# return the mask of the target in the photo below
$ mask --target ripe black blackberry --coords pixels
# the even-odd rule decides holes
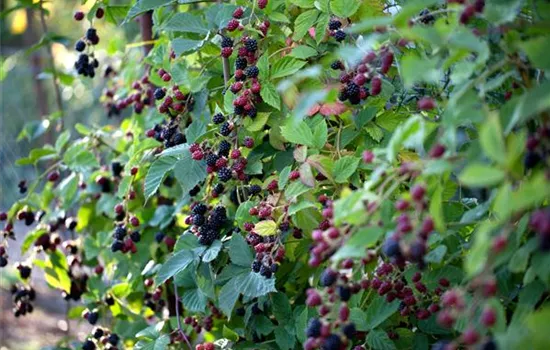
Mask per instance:
[[[227,122],[225,122],[221,125],[220,130],[220,134],[223,136],[228,136],[231,132],[231,128],[229,123]]]
[[[193,207],[192,212],[194,214],[204,215],[206,212],[208,208],[205,204],[201,203],[198,203]]]
[[[250,195],[253,196],[259,194],[262,190],[261,186],[254,184],[256,185],[251,185],[248,189]]]
[[[23,265],[22,264],[19,268],[19,274],[22,279],[27,279],[30,277],[32,270],[29,266]]]
[[[157,243],[161,243],[165,237],[165,234],[162,232],[157,232],[155,235],[155,240]]]
[[[221,46],[222,48],[233,47],[233,40],[231,38],[227,37],[223,37],[221,42]]]
[[[340,285],[337,289],[338,293],[339,296],[342,301],[348,301],[351,297],[351,290],[349,287]]]
[[[218,150],[218,154],[221,156],[225,156],[226,158],[229,154],[231,147],[230,143],[228,141],[224,140],[222,140],[219,145]]]
[[[272,272],[270,266],[262,265],[260,269],[260,275],[264,276],[265,278],[269,279],[271,278],[273,273]]]
[[[322,350],[339,350],[341,346],[341,340],[339,336],[335,334],[331,334],[323,340],[321,347]]]
[[[218,206],[214,208],[210,214],[209,219],[209,223],[212,228],[217,229],[221,228],[225,223],[227,219],[226,208],[222,206]]]
[[[245,112],[243,107],[241,106],[234,106],[234,111],[233,111],[235,115],[243,115],[244,113]]]
[[[336,272],[330,268],[326,268],[322,273],[320,277],[320,285],[324,287],[328,287],[333,285],[335,283],[338,276]]]
[[[306,333],[307,337],[316,338],[320,336],[321,334],[321,329],[322,325],[321,321],[317,318],[311,318],[309,321],[306,329]]]
[[[353,95],[355,96],[351,96],[348,98],[350,103],[353,105],[356,105],[360,103],[361,101],[360,97],[357,95]]]
[[[342,102],[347,100],[349,96],[348,97],[347,90],[347,89],[343,88],[345,89],[341,89],[338,94],[338,100],[342,101]]]
[[[352,82],[351,82],[347,84],[346,88],[346,92],[348,96],[348,98],[354,96],[358,96],[360,92],[360,89],[358,85]]]
[[[194,214],[192,217],[192,221],[193,225],[198,226],[202,226],[205,222],[205,218],[203,215],[199,214]]]
[[[84,41],[80,40],[78,40],[75,45],[75,50],[79,52],[81,52],[85,50],[86,45]]]
[[[120,177],[121,173],[123,169],[123,167],[120,162],[112,162],[111,165],[111,170],[114,177]]]
[[[248,52],[255,52],[257,49],[257,41],[254,39],[250,38],[246,40],[244,45]]]
[[[354,324],[355,323],[350,323],[346,325],[345,325],[342,330],[348,339],[352,339],[355,336],[356,332],[356,328]]]
[[[118,343],[120,339],[118,335],[114,333],[111,333],[108,338],[108,342],[113,345],[116,346]]]
[[[221,113],[216,113],[212,118],[213,123],[216,124],[220,124],[224,122],[225,120],[225,118],[223,114]]]
[[[225,189],[223,184],[219,183],[214,186],[213,191],[218,194],[222,194],[223,193]]]
[[[345,32],[341,30],[337,30],[334,35],[334,38],[339,42],[341,42],[346,39],[346,34]]]
[[[329,21],[329,29],[332,30],[337,30],[341,28],[342,24],[340,20],[333,18]]]
[[[215,167],[216,163],[219,158],[216,154],[212,153],[206,156],[206,163],[208,166]]]
[[[220,180],[220,181],[225,182],[229,181],[232,177],[232,174],[231,170],[226,167],[225,167],[218,170],[218,176]]]
[[[166,94],[164,90],[165,89],[160,88],[156,88],[158,89],[155,89],[154,94],[155,99],[160,100],[164,98]]]
[[[99,328],[95,328],[97,329],[93,330],[93,334],[92,332],[94,338],[96,339],[100,339],[104,334],[104,333],[103,329]]]
[[[260,261],[256,260],[254,260],[251,266],[251,267],[254,272],[259,273],[262,267],[262,265]]]
[[[123,242],[119,240],[115,240],[112,244],[111,246],[111,250],[112,252],[116,252],[122,250],[124,243]]]
[[[173,142],[176,145],[184,144],[186,141],[186,136],[183,134],[179,132],[178,132],[174,135]]]
[[[92,340],[88,339],[87,340],[83,342],[81,350],[94,350],[96,349],[96,345],[95,344]]]
[[[245,73],[246,77],[250,78],[254,78],[258,76],[259,72],[259,71],[258,67],[254,66],[249,66],[251,67],[246,68]]]
[[[253,107],[247,112],[248,117],[255,118],[257,115],[257,109]]]
[[[107,295],[104,299],[105,303],[110,306],[114,305],[115,301],[113,297],[111,295]]]
[[[335,60],[337,61],[332,62],[331,67],[330,65],[331,69],[336,70],[340,70],[344,68],[342,62],[339,60]]]
[[[4,256],[0,256],[0,267],[4,267],[8,265],[8,261]]]
[[[201,186],[197,185],[195,187],[188,192],[191,197],[193,197],[197,195],[200,191],[200,187]]]
[[[136,243],[138,243],[140,241],[141,237],[140,233],[137,231],[135,231],[130,234],[130,236],[131,240]]]
[[[97,43],[98,39],[99,39],[97,35],[97,30],[94,28],[89,28],[86,32],[86,39],[92,43],[92,44]]]
[[[238,57],[235,61],[235,68],[238,69],[244,70],[247,66],[247,62],[246,58],[242,57]]]
[[[199,239],[199,243],[202,245],[210,245],[217,239],[219,235],[218,232],[212,229],[207,230],[207,231],[200,235]]]
[[[113,238],[114,238],[117,240],[123,240],[125,237],[127,233],[127,229],[122,225],[117,225],[119,226],[116,226],[113,234]]]
[[[94,325],[96,324],[99,318],[99,316],[98,312],[93,311],[95,312],[90,312],[87,317],[87,320],[89,324]]]

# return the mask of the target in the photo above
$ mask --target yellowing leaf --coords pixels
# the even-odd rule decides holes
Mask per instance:
[[[262,236],[268,236],[273,235],[277,232],[277,227],[276,223],[272,220],[265,220],[267,221],[262,221],[256,224],[254,230],[256,233]]]

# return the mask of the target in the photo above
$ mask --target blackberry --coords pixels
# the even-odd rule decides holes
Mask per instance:
[[[225,182],[229,181],[232,177],[232,175],[231,170],[230,170],[226,167],[225,167],[218,170],[218,176],[220,180],[220,181]]]
[[[262,190],[261,186],[254,184],[256,185],[251,185],[248,189],[249,192],[251,196],[253,196],[259,194]]]
[[[225,156],[226,158],[229,154],[231,147],[230,143],[228,141],[224,140],[222,140],[219,145],[218,150],[218,154],[221,156]]]
[[[114,238],[117,240],[123,240],[125,237],[127,233],[127,232],[126,228],[122,225],[117,225],[119,226],[116,226],[113,234],[113,238]]]
[[[351,82],[349,83],[348,83],[346,88],[346,92],[349,98],[357,96],[358,97],[360,90],[359,86],[356,84],[352,82]]]
[[[329,21],[329,25],[328,25],[330,30],[337,30],[341,28],[342,24],[340,20],[334,18]]]
[[[215,208],[214,208],[211,213],[209,219],[209,224],[214,228],[218,228],[222,227],[225,223],[227,216],[225,208],[223,206],[219,206]]]
[[[238,69],[244,70],[247,66],[247,62],[246,58],[240,57],[238,57],[235,61],[235,68]]]
[[[82,350],[94,350],[96,349],[96,345],[95,344],[92,340],[88,339],[82,345]]]
[[[347,100],[349,96],[348,97],[347,90],[348,89],[341,89],[338,94],[338,100],[342,101],[342,102]]]
[[[85,50],[86,45],[84,41],[80,40],[78,40],[75,45],[75,50],[79,52],[81,52]]]
[[[93,336],[95,339],[99,339],[104,335],[104,331],[100,328],[96,328],[93,332]]]
[[[173,140],[172,140],[175,145],[177,145],[184,144],[187,140],[186,141],[186,137],[183,133],[177,132],[174,136]]]
[[[526,169],[531,169],[535,167],[541,160],[541,158],[539,154],[533,151],[529,151],[525,154],[524,159],[524,165]]]
[[[498,350],[498,346],[497,345],[493,339],[489,339],[488,341],[484,343],[481,347],[481,350]]]
[[[20,277],[23,279],[27,279],[30,277],[32,270],[29,266],[21,266],[19,270]]]
[[[356,105],[360,103],[361,101],[360,97],[358,95],[354,95],[349,97],[349,101],[352,105]]]
[[[219,194],[223,193],[225,189],[223,184],[219,183],[214,186],[213,191],[217,193],[218,194]]]
[[[131,240],[136,243],[140,242],[141,236],[139,232],[137,231],[135,231],[130,234],[130,236]]]
[[[225,121],[225,117],[220,113],[216,113],[212,118],[213,123],[216,124],[220,124],[224,122]]]
[[[122,250],[124,243],[120,240],[116,240],[112,243],[111,247],[111,251],[113,252],[116,252]]]
[[[206,205],[202,203],[198,203],[193,207],[192,212],[194,214],[204,215],[206,212],[208,208]]]
[[[121,173],[123,169],[123,167],[120,162],[112,162],[111,164],[111,168],[113,176],[116,177],[120,177]]]
[[[97,32],[95,28],[89,28],[86,32],[86,39],[92,42],[94,42],[97,37]]]
[[[99,318],[99,314],[96,312],[92,312],[88,314],[87,320],[89,324],[94,325],[96,324]]]
[[[193,197],[197,195],[200,191],[200,187],[201,186],[197,185],[195,187],[188,192],[191,197]]]
[[[225,122],[221,125],[220,130],[220,134],[223,136],[228,136],[231,132],[230,124],[227,122]]]
[[[341,61],[337,60],[333,62],[332,62],[330,67],[332,68],[330,69],[337,70],[341,70],[343,67],[343,65]]]
[[[8,262],[8,261],[4,256],[0,256],[0,267],[4,267],[7,266]]]
[[[252,310],[252,313],[257,315],[263,312],[262,311],[261,309],[260,309],[258,304],[256,302],[252,307],[251,312]]]
[[[243,115],[244,113],[245,112],[243,107],[241,106],[234,106],[234,111],[233,111],[235,115]]]
[[[265,278],[270,279],[272,276],[272,272],[269,266],[263,265],[262,265],[260,269],[260,275],[264,276]]]
[[[245,316],[246,312],[246,310],[242,307],[238,308],[237,308],[235,312],[236,312],[236,315],[241,317]]]
[[[257,260],[254,260],[251,267],[253,271],[257,273],[261,271],[262,266],[261,262]]]
[[[328,287],[333,285],[335,283],[338,276],[336,272],[330,268],[326,268],[322,273],[320,277],[320,285],[324,287]]]
[[[382,248],[382,253],[388,257],[395,257],[401,255],[399,243],[396,239],[390,237],[384,241]]]
[[[199,239],[199,243],[202,245],[210,245],[217,239],[219,234],[215,230],[211,229],[207,230],[207,231],[200,235]]]
[[[321,334],[321,329],[322,325],[321,321],[317,318],[311,318],[308,323],[306,330],[306,334],[308,338],[316,338],[320,336]]]
[[[160,100],[164,98],[166,94],[164,90],[165,89],[160,88],[156,88],[154,92],[154,96],[156,100]]]
[[[248,116],[252,118],[255,118],[257,116],[257,112],[256,108],[252,107],[247,113]]]
[[[342,330],[348,339],[352,339],[355,336],[356,332],[356,328],[354,324],[355,323],[350,323],[346,325],[345,325]]]
[[[98,68],[99,67],[99,63],[97,59],[94,58],[92,62],[92,65],[94,68]]]
[[[111,333],[108,338],[108,342],[113,345],[116,346],[118,343],[120,339],[118,335],[114,333]]]
[[[349,287],[343,286],[338,286],[338,288],[337,290],[341,300],[344,301],[348,301],[351,297],[351,291]]]
[[[115,301],[113,297],[111,295],[107,295],[105,298],[105,303],[110,306],[114,305]]]
[[[341,30],[337,30],[334,35],[334,38],[339,42],[341,42],[346,39],[346,34],[345,32]]]
[[[246,77],[250,78],[254,78],[258,76],[259,72],[259,70],[257,66],[251,66],[247,68],[246,67],[245,73]]]
[[[192,217],[192,221],[193,225],[198,226],[202,226],[205,222],[205,218],[203,215],[199,214],[194,214]]]
[[[257,49],[257,41],[254,39],[250,38],[246,40],[244,44],[247,51],[253,53],[251,52],[255,52]]]
[[[224,48],[233,47],[233,40],[231,38],[227,37],[223,37],[222,41],[221,42],[221,47]]]
[[[211,153],[206,156],[206,163],[208,166],[215,167],[216,163],[219,158],[220,157],[215,154]]]
[[[341,346],[341,340],[339,336],[335,334],[332,334],[327,337],[324,340],[321,346],[321,350],[339,350]]]
[[[274,273],[278,270],[278,265],[276,264],[272,264],[270,267],[271,272]]]
[[[155,239],[157,243],[161,243],[165,237],[165,234],[162,232],[157,232],[155,235]]]

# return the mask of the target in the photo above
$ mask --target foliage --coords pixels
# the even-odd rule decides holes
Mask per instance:
[[[60,133],[56,142],[33,150],[17,163],[46,169],[33,183],[20,183],[21,197],[1,218],[5,223],[0,263],[6,266],[14,221],[21,220],[31,228],[21,248],[28,258],[17,266],[21,279],[13,291],[16,315],[32,312],[31,268],[44,270],[48,284],[79,304],[68,312],[96,326],[79,349],[103,348],[105,343],[139,349],[179,349],[188,347],[230,349],[419,349],[476,346],[487,349],[545,348],[550,340],[543,326],[549,321],[550,178],[550,83],[547,78],[550,62],[542,51],[550,41],[548,1],[410,1],[353,0],[297,1],[269,0],[220,2],[139,0],[123,5],[97,0],[88,16],[91,28],[100,18],[123,25],[138,16],[153,16],[154,47],[141,60],[131,56],[97,74],[93,48],[106,33],[85,33],[85,58],[77,58],[77,73],[105,82],[105,92],[100,99],[111,119],[107,126],[86,125],[86,121]],[[26,127],[22,137],[41,137],[36,123]],[[55,35],[45,35],[40,45],[50,45]]]

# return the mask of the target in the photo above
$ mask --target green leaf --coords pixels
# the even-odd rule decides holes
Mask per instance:
[[[285,191],[285,197],[290,200],[291,199],[295,198],[304,193],[310,190],[310,188],[302,183],[297,181],[290,183]]]
[[[513,98],[504,105],[501,109],[501,115],[502,125],[506,125],[505,130],[506,134],[510,133],[517,125],[521,125],[537,115],[539,113],[550,108],[550,81],[546,81],[529,90],[517,98]]]
[[[273,235],[277,233],[277,224],[272,220],[265,220],[259,222],[255,224],[254,230],[258,235],[263,236],[269,236]]]
[[[384,230],[379,227],[369,227],[360,230],[352,235],[346,242],[343,246],[341,246],[331,258],[332,260],[337,261],[347,258],[360,258],[364,257],[365,249],[374,246],[382,236],[384,234]]]
[[[305,45],[301,45],[293,48],[291,53],[290,56],[300,59],[304,60],[318,55],[318,52],[313,48],[309,46]]]
[[[487,165],[479,163],[475,163],[469,165],[463,170],[459,176],[459,181],[463,184],[469,187],[487,187],[497,185],[505,178],[505,172],[497,168]]]
[[[319,13],[316,9],[311,9],[313,10],[306,11],[300,14],[296,19],[294,25],[294,32],[293,39],[296,41],[301,40],[311,27],[313,27],[318,17]]]
[[[493,114],[488,119],[481,128],[480,133],[480,143],[485,153],[488,157],[502,165],[506,165],[507,158],[503,134],[499,119],[497,115]]]
[[[297,72],[303,67],[305,66],[307,62],[288,56],[286,56],[281,59],[277,60],[272,66],[271,71],[271,79],[275,79],[284,77],[295,74]],[[265,87],[262,84],[262,91]]]
[[[411,54],[409,55],[405,55],[402,59],[400,72],[406,88],[411,88],[416,83],[423,82],[436,84],[442,79],[442,73],[438,66],[439,64],[436,58],[419,57],[415,55]]]
[[[138,0],[135,5],[131,7],[123,23],[123,24],[128,22],[133,18],[147,11],[160,7],[168,5],[172,3],[176,2],[176,0]]]
[[[144,186],[144,195],[147,201],[156,192],[164,178],[167,172],[173,169],[177,161],[177,159],[173,157],[162,157],[154,161],[149,170],[146,176]]]
[[[188,250],[182,250],[170,256],[164,264],[160,268],[155,279],[156,285],[161,285],[168,280],[186,268],[195,260],[195,256],[193,252]]]
[[[223,326],[222,335],[223,337],[235,342],[236,342],[239,340],[239,336],[236,332],[232,330],[224,324]]]
[[[195,40],[183,38],[177,38],[173,40],[172,39],[171,44],[172,48],[177,56],[181,56],[181,55],[190,53],[200,48],[205,42],[201,40]]]
[[[321,149],[324,147],[327,141],[328,137],[328,131],[326,122],[324,119],[316,125],[313,130],[313,142],[316,148]]]
[[[207,298],[205,294],[201,290],[197,288],[192,288],[194,289],[189,289],[184,292],[181,299],[184,307],[188,310],[192,312],[204,312],[207,304]]]
[[[21,246],[21,253],[22,255],[26,253],[27,251],[31,246],[38,238],[44,234],[48,232],[44,229],[37,229],[27,234],[26,234],[25,238],[22,243]]]
[[[372,330],[378,326],[397,311],[399,307],[400,302],[396,300],[390,303],[386,302],[385,297],[376,296],[369,304],[366,314],[366,330]]]
[[[350,17],[358,11],[360,5],[360,1],[356,0],[330,0],[330,8],[335,15],[339,17],[344,18]]]
[[[281,98],[275,87],[271,82],[267,81],[261,81],[262,88],[260,94],[264,102],[280,111],[281,105]],[[232,94],[226,94],[227,96]]]
[[[69,130],[65,130],[60,134],[55,143],[55,150],[59,153],[68,142],[70,138],[71,135]]]
[[[297,123],[293,123],[289,119],[284,126],[281,126],[281,133],[284,138],[288,141],[296,144],[300,144],[312,147],[315,147],[314,137],[312,132],[306,122],[302,121]]]
[[[294,349],[296,341],[296,336],[295,338],[294,334],[290,334],[285,326],[280,325],[274,330],[275,338],[277,344],[281,350],[285,350]]]
[[[206,169],[206,163],[204,160],[198,161],[193,160],[190,152],[184,152],[180,160],[174,165],[173,172],[181,187],[183,192],[186,193],[188,192],[205,179],[207,174]]]
[[[519,43],[520,47],[527,55],[532,64],[536,67],[545,70],[550,70],[550,57],[547,53],[544,48],[550,40],[550,35],[546,35],[535,38]]]
[[[472,235],[473,239],[472,247],[464,260],[464,271],[470,276],[477,274],[484,266],[489,252],[490,244],[490,235],[497,225],[488,221],[484,221]]]
[[[246,129],[252,132],[257,132],[263,129],[269,118],[270,114],[270,113],[261,112],[257,114],[257,115],[254,119],[250,118],[245,118],[243,123]]]
[[[299,201],[291,204],[288,209],[287,216],[291,216],[302,210],[313,207],[316,207],[316,204],[313,203],[308,201],[302,200]]]
[[[232,263],[241,266],[246,267],[250,267],[253,260],[253,256],[251,251],[248,245],[244,239],[241,234],[233,234],[231,239],[229,243],[229,256]]]
[[[275,283],[275,278],[267,279],[259,274],[252,271],[248,271],[250,272],[239,275],[236,279],[238,280],[237,284],[240,292],[245,296],[252,298],[256,298],[267,294],[271,292],[276,292]]]
[[[185,129],[185,133],[187,140],[187,142],[190,144],[197,142],[198,139],[206,133],[206,123],[201,120],[195,120]]]
[[[388,161],[393,162],[398,153],[402,147],[411,148],[415,148],[422,147],[425,135],[425,122],[418,116],[413,116],[395,130],[389,142],[387,149],[387,157]]]
[[[207,34],[209,30],[206,25],[201,19],[201,18],[192,14],[184,12],[179,12],[181,13],[177,13],[161,25],[161,28],[167,31],[190,32],[190,33]]]
[[[523,1],[519,0],[488,0],[484,9],[483,13],[485,18],[490,22],[496,25],[512,21],[518,15],[523,4]]]
[[[388,336],[386,332],[382,330],[373,330],[368,333],[366,340],[367,344],[373,349],[382,350],[395,350],[396,346]]]
[[[359,158],[351,156],[346,156],[337,160],[335,163],[333,171],[335,175],[335,181],[338,183],[345,183],[349,177],[355,173],[359,164],[360,160]]]
[[[217,257],[223,246],[222,245],[221,241],[217,240],[212,243],[210,247],[207,248],[202,257],[202,261],[205,262],[209,262],[213,261]]]
[[[237,282],[239,281],[235,278],[233,278],[222,287],[219,294],[219,308],[226,316],[230,317],[235,304],[238,299],[240,294],[239,292]],[[247,267],[250,268],[250,266]]]

